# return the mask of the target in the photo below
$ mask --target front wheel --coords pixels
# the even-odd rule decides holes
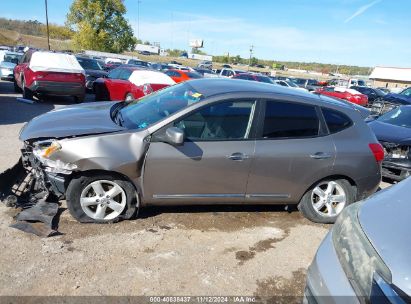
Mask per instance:
[[[134,186],[129,182],[119,177],[103,174],[89,175],[91,174],[74,178],[70,183],[66,191],[67,205],[70,213],[78,222],[90,222],[101,223],[116,222],[122,219],[129,219],[134,216],[138,207],[138,198]]]
[[[302,214],[308,219],[314,222],[321,223],[334,223],[344,208],[355,201],[355,189],[346,179],[329,179],[321,181],[316,184],[308,191],[304,195],[299,203],[298,207]]]

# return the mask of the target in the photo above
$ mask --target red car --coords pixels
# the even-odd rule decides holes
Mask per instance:
[[[14,87],[16,92],[23,91],[23,98],[32,100],[34,96],[39,98],[46,95],[69,96],[73,96],[76,102],[83,102],[85,97],[85,72],[73,55],[39,51],[31,52],[29,51],[25,53],[20,62],[14,69]]]
[[[353,103],[363,106],[367,106],[368,102],[368,97],[365,95],[355,90],[346,88],[344,87],[323,87],[316,90],[316,93],[333,97],[346,100]]]
[[[197,72],[185,71],[173,69],[163,72],[170,77],[177,83],[183,82],[186,81],[193,79],[203,78],[203,76]]]
[[[129,66],[123,65],[111,71],[106,78],[98,78],[94,83],[95,101],[109,100],[114,101],[127,101],[137,99],[168,86],[175,84],[175,81],[168,76],[160,72],[144,69],[134,66]]]

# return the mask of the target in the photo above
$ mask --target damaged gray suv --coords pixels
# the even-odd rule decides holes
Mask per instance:
[[[50,112],[33,119],[21,130],[20,139],[24,142],[23,163],[26,168],[36,172],[35,176],[45,190],[61,199],[66,198],[69,211],[79,222],[110,222],[133,217],[138,209],[146,205],[196,204],[297,204],[301,212],[312,221],[325,223],[334,222],[344,207],[375,192],[380,182],[383,151],[375,137],[363,120],[368,114],[368,110],[337,100],[267,84],[225,79],[203,79],[182,83],[159,91],[134,102],[106,103],[94,103],[72,106]]]

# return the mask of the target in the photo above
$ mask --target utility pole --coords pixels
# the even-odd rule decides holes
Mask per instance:
[[[252,57],[253,53],[254,46],[252,44],[250,47],[249,63],[248,67],[248,71],[250,70],[251,62]]]
[[[137,10],[138,17],[137,32],[137,38],[139,41],[140,37],[140,5],[142,1],[140,0],[137,1],[137,7],[138,5]]]
[[[49,30],[48,15],[48,11],[47,0],[45,0],[45,4],[46,20],[47,34],[48,50],[50,50],[50,45],[49,34]]]

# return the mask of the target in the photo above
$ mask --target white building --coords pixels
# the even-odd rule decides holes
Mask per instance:
[[[403,87],[407,87],[411,86],[411,68],[407,68],[385,67],[375,67],[369,78],[374,81],[374,86],[378,87],[397,88]]]

